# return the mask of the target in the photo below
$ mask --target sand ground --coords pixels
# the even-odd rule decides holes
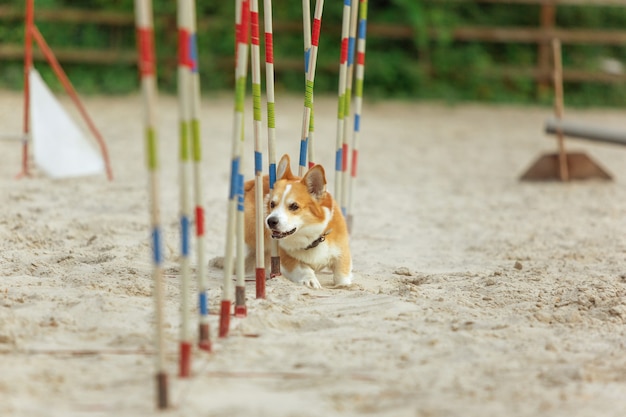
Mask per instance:
[[[278,278],[268,282],[267,300],[255,300],[253,283],[247,284],[249,317],[233,320],[229,338],[217,339],[217,314],[210,315],[214,353],[194,352],[192,379],[176,378],[179,316],[177,145],[177,114],[175,97],[159,98],[163,227],[166,235],[166,331],[172,409],[163,415],[179,416],[557,416],[622,416],[626,414],[626,148],[570,141],[570,148],[584,149],[615,175],[615,182],[521,183],[517,178],[538,155],[556,146],[541,130],[549,108],[372,101],[365,105],[352,241],[355,281],[350,289],[330,289],[331,275],[320,276],[325,289],[311,290]],[[140,96],[118,98],[88,97],[86,104],[109,144],[116,179],[111,183],[100,177],[53,181],[39,174],[19,182],[12,177],[19,171],[20,147],[16,142],[0,142],[0,416],[140,416],[155,413],[153,326],[146,170],[143,161]],[[210,96],[203,100],[204,191],[208,221],[207,258],[223,255],[233,102],[229,96]],[[331,192],[336,106],[334,98],[316,97],[316,125],[319,161],[329,167]],[[299,97],[285,97],[277,102],[279,151],[297,155],[302,102]],[[17,93],[0,93],[0,131],[19,132],[22,100]],[[624,110],[570,110],[570,116],[598,124],[623,126]],[[223,272],[209,269],[211,313],[218,313]],[[249,142],[247,172],[251,176],[252,150]]]

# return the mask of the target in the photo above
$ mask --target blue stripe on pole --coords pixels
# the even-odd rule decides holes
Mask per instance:
[[[192,33],[189,37],[189,52],[190,56],[189,57],[191,65],[191,70],[193,73],[197,73],[199,69],[197,46],[197,33]]]
[[[305,51],[304,59],[305,61],[305,73],[308,73],[309,63],[311,51],[311,48],[310,48]]]
[[[155,226],[152,231],[152,237],[151,235],[152,240],[153,258],[155,264],[160,265],[162,261],[161,240],[161,233],[159,227]]]
[[[355,38],[351,37],[349,38],[348,55],[348,65],[353,65],[354,61],[355,51]]]
[[[238,197],[238,203],[237,210],[243,212],[244,208],[244,189],[243,185],[244,181],[243,182],[244,176],[242,175],[238,175],[238,182],[237,180],[238,186],[238,193],[237,191]]]
[[[199,294],[199,307],[200,313],[203,317],[208,315],[208,298],[206,292],[207,291],[201,291]]]
[[[269,166],[269,183],[270,189],[273,189],[276,181],[276,165],[275,163],[271,163]]]
[[[344,217],[348,216],[347,215],[347,209],[345,207],[341,207],[341,210]]]
[[[359,21],[359,26],[358,35],[359,39],[363,39],[364,40],[366,36],[366,32],[367,22],[365,19],[363,19]]]
[[[235,197],[237,193],[237,186],[239,171],[239,158],[235,158],[232,160],[231,169],[231,180],[230,185],[229,200],[233,200]]]
[[[336,160],[335,167],[336,171],[342,171],[342,148],[338,148],[336,152]]]
[[[180,222],[181,230],[181,253],[183,257],[188,257],[190,253],[190,235],[189,231],[190,227],[190,222],[188,216],[181,216]]]
[[[351,5],[351,0],[344,0],[344,5],[350,7]]]
[[[360,114],[355,114],[354,123],[354,130],[358,132],[360,131]]]
[[[305,140],[301,140],[300,145],[300,152],[299,165],[305,167],[306,167],[307,155],[307,146],[308,138],[303,139]]]
[[[263,169],[262,166],[262,153],[257,151],[255,151],[255,173],[257,174],[261,173]]]

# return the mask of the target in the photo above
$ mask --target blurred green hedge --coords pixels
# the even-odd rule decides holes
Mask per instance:
[[[457,26],[538,27],[540,6],[427,0],[369,0],[368,23],[414,27],[415,39],[398,40],[379,37],[370,31],[367,42],[365,94],[371,97],[386,97],[445,100],[449,101],[472,100],[496,102],[550,103],[550,94],[538,95],[535,81],[529,78],[501,79],[488,74],[489,70],[500,66],[515,67],[534,67],[537,59],[537,45],[469,42],[455,42],[450,31]],[[232,88],[233,74],[230,65],[234,48],[234,0],[213,2],[197,1],[198,17],[209,22],[199,27],[198,40],[202,85],[204,90],[223,90]],[[129,50],[135,46],[134,28],[89,24],[55,24],[40,22],[38,26],[52,47],[117,48]],[[63,64],[79,92],[98,94],[119,94],[138,90],[137,70],[132,64],[99,65]],[[343,1],[325,1],[316,80],[316,92],[334,93],[337,89],[337,72],[340,50],[339,33]],[[157,53],[160,59],[159,84],[162,91],[174,92],[176,80],[176,40],[175,25],[176,1],[154,0],[153,6],[156,19]],[[557,23],[560,28],[626,29],[626,7],[558,6]],[[567,105],[626,105],[626,86],[595,83],[569,83],[565,86]],[[597,70],[603,58],[611,58],[626,62],[626,47],[594,45],[564,45],[564,67]],[[79,8],[133,13],[133,0],[36,0],[37,9]],[[298,29],[282,33],[275,30],[275,61],[296,62],[302,59],[302,35]],[[301,1],[274,1],[274,22],[290,22],[296,25],[301,24]],[[303,92],[303,71],[295,67],[278,72],[276,84],[278,91]],[[21,63],[4,61],[0,67],[0,88],[21,88],[23,78]],[[23,39],[23,22],[16,20],[0,24],[0,37],[3,43],[21,43]],[[59,88],[46,65],[37,65],[53,88]],[[23,8],[24,0],[5,0],[5,4]],[[433,38],[428,36],[430,29],[437,29],[439,36]]]

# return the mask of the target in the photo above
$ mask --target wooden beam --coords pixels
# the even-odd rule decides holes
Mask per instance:
[[[624,1],[622,0],[430,0],[431,3],[447,3],[451,2],[464,3],[470,2],[475,3],[511,4],[540,5],[546,4],[549,5],[558,5],[581,6],[625,6]]]
[[[114,64],[118,63],[127,64],[132,64],[136,63],[136,51],[132,50],[100,49],[61,48],[55,48],[55,54],[60,62],[71,63],[102,64]],[[0,60],[21,60],[24,56],[24,52],[23,45],[18,45],[4,44],[0,46]],[[37,48],[33,52],[33,57],[38,60],[45,60],[43,55]]]

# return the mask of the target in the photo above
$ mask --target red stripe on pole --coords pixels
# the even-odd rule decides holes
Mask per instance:
[[[341,48],[340,63],[344,65],[347,61],[348,57],[348,46],[349,42],[348,38],[343,38],[342,41]]]
[[[179,29],[178,34],[178,64],[181,66],[191,67],[190,62],[190,47],[189,36],[190,36],[189,32],[183,29]]]
[[[273,34],[271,33],[266,33],[265,36],[265,47],[266,63],[274,64],[273,49]]]
[[[365,63],[365,53],[361,52],[358,52],[357,55],[357,64],[360,65],[364,65]]]
[[[248,44],[250,16],[250,9],[249,0],[247,0],[242,3],[242,9],[241,24],[239,32],[239,36],[237,40],[240,43]]]
[[[345,172],[347,171],[348,163],[348,146],[347,144],[343,144],[342,155],[342,171]]]
[[[196,224],[196,236],[204,236],[205,230],[205,219],[203,207],[199,206],[195,208]]]
[[[354,149],[352,153],[352,163],[351,176],[355,178],[356,178],[357,174],[358,150]]]
[[[316,18],[313,22],[312,39],[312,46],[318,47],[321,28],[321,20]]]
[[[152,28],[137,28],[137,39],[139,55],[139,71],[141,76],[155,75],[154,43],[153,38],[153,32]]]
[[[254,45],[259,45],[259,21],[258,12],[251,12],[251,43]]]

